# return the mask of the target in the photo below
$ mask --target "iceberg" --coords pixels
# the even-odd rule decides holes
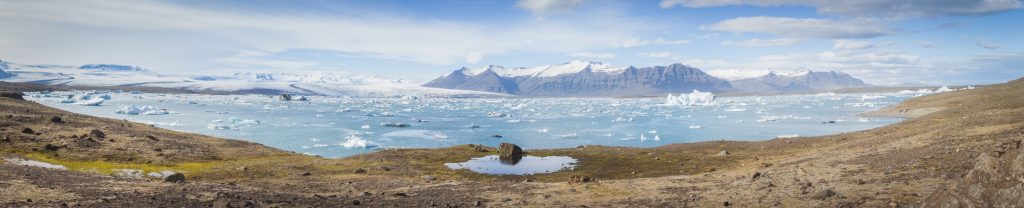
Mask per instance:
[[[355,135],[350,135],[346,138],[346,142],[345,142],[340,145],[347,148],[359,148],[376,147],[376,145]]]
[[[150,106],[144,106],[138,107],[131,105],[123,105],[115,112],[119,114],[138,115],[164,115],[169,113],[166,109],[158,109],[154,107]]]
[[[707,106],[714,105],[714,101],[716,98],[713,93],[709,92],[702,92],[698,90],[693,90],[693,92],[688,94],[681,94],[677,96],[673,96],[672,94],[668,94],[665,99],[664,105],[669,106]]]
[[[241,119],[236,117],[232,117],[228,119],[231,123],[235,124],[244,125],[257,125],[261,123],[259,120],[249,119]]]
[[[956,90],[951,89],[946,86],[944,86],[934,91],[934,93],[951,92]]]
[[[78,105],[87,106],[98,106],[103,103],[106,99],[104,99],[99,97],[96,97],[76,102],[74,104]]]

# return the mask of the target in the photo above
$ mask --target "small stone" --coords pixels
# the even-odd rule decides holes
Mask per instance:
[[[310,176],[313,174],[309,172],[303,172],[305,173],[301,174],[301,176]]]
[[[248,170],[248,167],[246,166],[243,166],[236,168],[237,169],[235,170],[244,171]]]
[[[755,172],[752,177],[752,180],[756,180],[758,178],[762,176],[763,175],[759,172]]]
[[[732,205],[729,203],[731,202],[726,201],[724,203],[723,201],[723,206],[727,207]]]
[[[731,154],[729,151],[725,150],[724,150],[720,152],[716,155],[721,156],[727,156]]]
[[[56,151],[60,149],[62,147],[52,144],[48,144],[44,145],[44,150],[49,151]]]
[[[474,202],[474,206],[481,206],[483,205],[482,201],[478,201],[480,200]]]
[[[21,132],[22,133],[29,134],[33,134],[36,132],[30,128],[24,128]]]
[[[162,181],[164,182],[173,183],[185,183],[185,177],[183,173],[174,173],[164,177]]]
[[[588,176],[582,175],[574,175],[570,177],[569,182],[571,184],[583,183],[596,182],[597,180],[592,178]]]
[[[835,194],[837,193],[830,189],[826,189],[816,193],[812,198],[821,200],[837,195]]]
[[[361,202],[358,200],[353,200],[352,203],[352,205],[361,205]]]

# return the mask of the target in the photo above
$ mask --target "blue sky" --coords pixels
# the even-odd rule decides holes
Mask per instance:
[[[373,74],[424,82],[463,66],[501,65],[510,67],[555,64],[574,60],[599,61],[619,65],[645,66],[684,63],[712,72],[792,71],[797,70],[842,71],[878,85],[944,85],[998,83],[1024,76],[1024,28],[1018,23],[1024,19],[1019,0],[871,0],[849,1],[802,0],[648,0],[626,1],[585,0],[296,1],[101,1],[97,0],[65,1],[0,1],[0,59],[17,63],[79,65],[93,63],[133,64],[168,74],[227,74],[243,71],[301,72],[326,71],[355,74]]]

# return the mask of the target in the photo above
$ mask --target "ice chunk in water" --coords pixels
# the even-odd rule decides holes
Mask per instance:
[[[78,105],[87,106],[98,106],[104,102],[106,100],[105,99],[97,97],[96,97],[89,99],[76,102],[74,104]]]
[[[169,113],[166,109],[160,109],[150,106],[144,106],[138,107],[131,105],[123,105],[119,107],[119,109],[115,112],[119,114],[138,115],[164,115]]]
[[[672,94],[668,94],[665,99],[664,105],[669,106],[707,106],[714,105],[714,101],[716,97],[710,92],[702,92],[697,90],[693,90],[693,92],[688,94],[681,94],[678,96],[673,96]]]
[[[349,135],[346,142],[342,143],[341,146],[348,148],[361,148],[376,147],[376,145],[355,135]]]

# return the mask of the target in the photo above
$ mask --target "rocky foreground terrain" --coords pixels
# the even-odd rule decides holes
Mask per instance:
[[[540,156],[557,155],[572,156],[580,161],[575,170],[529,176],[492,176],[445,168],[443,162],[461,162],[474,157],[499,154],[495,148],[472,145],[435,149],[402,149],[382,151],[340,159],[327,159],[279,150],[254,143],[165,130],[138,123],[75,114],[19,99],[20,91],[56,89],[34,85],[3,83],[0,87],[0,159],[0,207],[198,207],[381,207],[385,206],[444,207],[930,207],[1012,207],[1024,204],[1024,94],[1024,79],[1006,83],[920,97],[869,114],[877,116],[908,116],[905,121],[879,128],[827,136],[778,139],[751,142],[716,141],[643,148],[589,146],[567,149],[529,150],[527,154]],[[44,162],[64,168],[25,166],[26,161]]]

